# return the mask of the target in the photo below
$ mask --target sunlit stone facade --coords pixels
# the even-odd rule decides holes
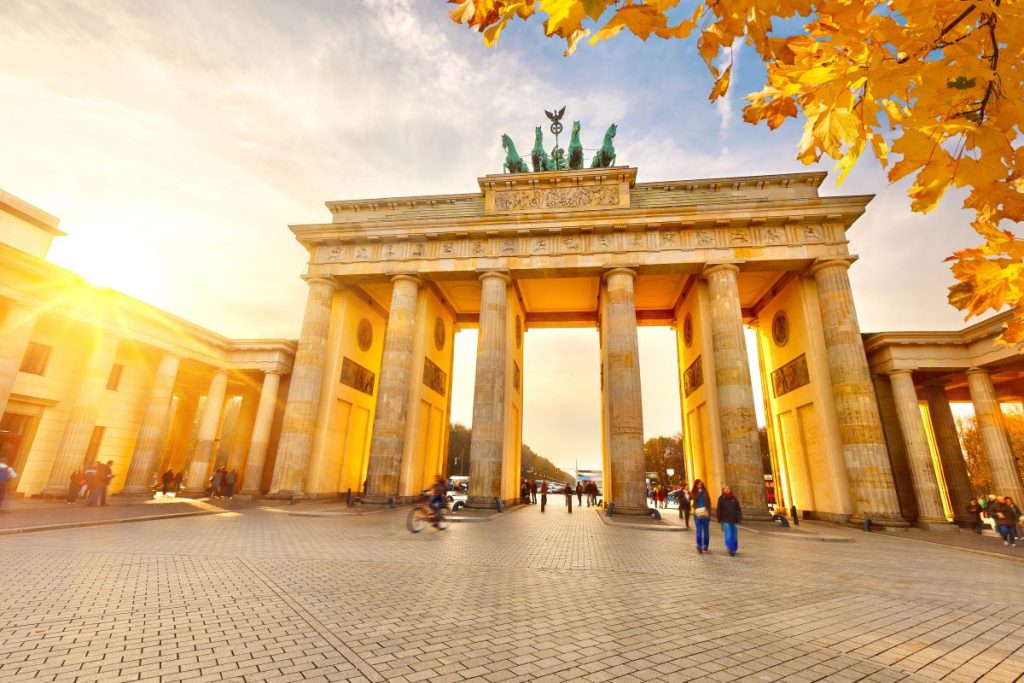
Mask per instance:
[[[17,493],[59,495],[70,472],[87,460],[114,460],[114,491],[146,496],[158,471],[184,471],[187,491],[200,493],[215,466],[234,467],[242,494],[330,498],[362,491],[370,502],[408,501],[445,470],[456,332],[478,327],[469,506],[488,507],[517,498],[525,384],[524,333],[536,327],[595,327],[600,334],[603,497],[624,514],[645,512],[638,325],[672,326],[677,338],[677,358],[644,360],[678,372],[687,479],[702,478],[713,492],[732,484],[749,518],[767,517],[767,502],[819,519],[905,526],[909,523],[940,525],[959,514],[970,487],[948,401],[973,401],[994,475],[1004,493],[1020,495],[1021,485],[998,405],[1020,398],[1024,370],[1014,351],[995,345],[1001,316],[958,333],[885,333],[861,337],[847,271],[854,263],[846,235],[871,199],[867,196],[820,197],[821,173],[637,183],[635,168],[615,168],[481,177],[477,193],[327,202],[331,222],[290,228],[309,254],[307,303],[297,340],[230,340],[112,291],[94,288],[44,260],[57,220],[7,195],[0,195],[0,312],[0,405],[4,410],[3,449],[20,473]],[[770,458],[760,456],[755,404],[766,414]],[[747,358],[746,327],[755,331],[759,394]]]

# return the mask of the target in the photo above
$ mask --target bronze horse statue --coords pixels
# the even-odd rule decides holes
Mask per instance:
[[[507,134],[502,134],[502,145],[506,152],[506,159],[503,167],[505,172],[510,173],[526,173],[530,170],[525,162],[519,155],[512,140]]]

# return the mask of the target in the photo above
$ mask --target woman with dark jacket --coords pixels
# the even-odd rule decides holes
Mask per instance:
[[[722,493],[717,502],[716,512],[718,521],[722,524],[725,544],[730,555],[734,556],[738,549],[738,535],[737,526],[740,522],[742,515],[739,501],[734,495],[730,486],[726,485],[722,489]]]
[[[971,524],[972,531],[978,534],[982,534],[982,521],[981,517],[982,509],[977,498],[972,498],[965,508],[966,514],[966,521]]]
[[[710,496],[703,482],[698,478],[694,483],[691,494],[691,502],[693,509],[698,553],[708,552],[710,524]]]

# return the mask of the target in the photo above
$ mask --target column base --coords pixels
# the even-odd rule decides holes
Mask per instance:
[[[464,507],[468,509],[479,509],[496,510],[495,498],[499,496],[493,497],[468,497],[465,503]],[[551,502],[550,500],[551,496],[549,494],[549,506]],[[506,505],[505,500],[502,505]]]
[[[633,516],[650,516],[652,508],[646,506],[638,507],[631,507],[615,505],[613,514],[616,516],[620,515]],[[579,507],[574,500],[574,507],[579,508]],[[658,512],[662,512],[660,508]]]
[[[194,499],[205,498],[211,498],[211,493],[206,489],[187,489],[187,488],[179,491],[177,495],[178,497]]]
[[[280,490],[269,492],[262,497],[264,498],[274,500],[289,500],[293,499],[297,501],[306,498],[306,493],[300,490]]]
[[[36,498],[59,499],[66,499],[68,496],[68,487],[56,488],[49,487],[44,489],[40,492],[31,496],[31,497]]]
[[[136,488],[130,489],[126,488],[113,494],[116,496],[130,498],[152,498],[156,495],[153,491],[147,488]]]
[[[363,497],[361,501],[365,504],[380,505],[387,505],[392,499],[396,505],[402,504],[402,497],[396,494],[390,495],[379,495],[371,494]]]
[[[870,519],[873,526],[880,526],[889,529],[896,529],[905,530],[910,528],[910,523],[901,517],[888,517],[880,515],[855,515],[851,516],[848,523],[853,526],[862,527],[864,522],[865,518]]]
[[[936,520],[926,520],[916,522],[913,527],[928,531],[951,532],[959,532],[959,526],[944,520],[940,521]]]
[[[772,522],[773,518],[771,514],[768,510],[758,510],[754,511],[742,510],[742,518],[744,522]]]

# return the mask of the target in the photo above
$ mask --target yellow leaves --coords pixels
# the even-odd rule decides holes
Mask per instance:
[[[662,38],[685,39],[697,25],[697,21],[704,10],[703,6],[699,5],[691,18],[682,21],[675,26],[669,26],[665,8],[677,4],[678,1],[665,0],[661,3],[647,3],[642,5],[628,4],[618,9],[611,18],[590,40],[592,45],[602,40],[607,40],[616,35],[625,28],[642,40],[646,40],[652,33]]]
[[[729,87],[731,78],[732,64],[730,64],[723,73],[716,81],[709,96],[709,100],[713,101],[723,96],[727,91]]]

